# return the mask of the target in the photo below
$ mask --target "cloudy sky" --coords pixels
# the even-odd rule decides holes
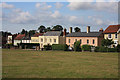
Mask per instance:
[[[1,21],[2,19],[2,30],[7,31],[14,33],[20,32],[23,28],[27,30],[35,29],[36,30],[40,25],[44,25],[47,27],[51,27],[58,24],[63,26],[65,28],[69,29],[70,25],[72,27],[80,27],[82,31],[86,31],[86,26],[91,26],[91,30],[95,30],[94,31],[101,29],[99,28],[103,28],[105,29],[110,25],[118,24],[118,3],[116,2],[111,2],[115,0],[113,0],[110,2],[94,2],[96,1],[90,2],[70,2],[70,0],[66,1],[68,2],[6,2],[0,3],[0,7],[2,8],[2,12],[0,18]]]

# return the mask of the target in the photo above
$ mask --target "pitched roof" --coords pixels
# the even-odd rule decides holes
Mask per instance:
[[[102,35],[102,32],[88,32],[90,33],[84,32],[74,32],[69,34],[65,37],[99,37],[101,33]]]
[[[60,31],[49,31],[43,34],[45,35],[42,36],[61,36],[62,34],[62,32]]]
[[[42,36],[44,33],[36,33],[32,36],[35,37]]]
[[[15,38],[15,40],[20,40],[24,38],[25,36],[25,34],[18,34]]]
[[[108,27],[107,28],[103,33],[115,33],[120,29],[120,25],[111,25]]]

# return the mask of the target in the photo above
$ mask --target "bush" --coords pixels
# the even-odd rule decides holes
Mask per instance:
[[[74,43],[74,51],[81,51],[80,42],[81,41],[78,41]]]
[[[117,48],[117,52],[120,52],[120,45],[118,43]]]
[[[117,52],[117,48],[109,48],[101,46],[100,47],[96,47],[95,50],[95,52]]]
[[[68,49],[68,45],[64,44],[53,44],[52,46],[52,50],[60,50],[67,51]]]
[[[85,51],[91,51],[91,45],[82,45],[82,50]]]
[[[117,52],[117,48],[108,48],[108,52]]]
[[[52,46],[48,44],[49,45],[44,45],[44,49],[47,50],[52,50]]]

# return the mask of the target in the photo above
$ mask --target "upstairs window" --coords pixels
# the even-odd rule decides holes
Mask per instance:
[[[93,38],[93,44],[95,44],[95,40]]]
[[[52,42],[51,38],[50,41],[51,42]]]
[[[68,42],[70,43],[70,38]]]
[[[87,40],[87,44],[89,44],[89,40]]]
[[[77,42],[77,39],[75,39],[75,42]]]
[[[82,44],[82,40],[80,38],[80,44]]]
[[[55,44],[56,43],[56,39],[54,39]]]
[[[115,38],[117,38],[117,34],[115,34]]]
[[[111,34],[108,34],[108,38],[111,38]]]
[[[41,42],[43,42],[43,39],[41,39]]]

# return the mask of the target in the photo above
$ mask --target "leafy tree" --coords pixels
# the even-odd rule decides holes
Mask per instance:
[[[75,32],[79,32],[80,30],[81,29],[77,27],[75,28],[74,29]]]
[[[26,33],[25,29],[22,29],[21,34],[25,34]]]
[[[81,41],[76,41],[74,44],[74,51],[81,51],[80,42]]]
[[[51,28],[49,27],[47,27],[47,31],[51,31]]]
[[[101,45],[105,47],[109,47],[110,45],[114,44],[113,40],[111,39],[106,38],[108,39],[103,39],[101,43]]]
[[[36,31],[37,30],[30,30],[29,33],[30,36],[34,35]]]
[[[46,31],[46,30],[45,26],[41,25],[38,29],[40,32],[41,33],[47,32]]]
[[[63,29],[64,28],[60,25],[55,25],[57,26],[53,26],[52,30],[58,31],[62,31]]]

